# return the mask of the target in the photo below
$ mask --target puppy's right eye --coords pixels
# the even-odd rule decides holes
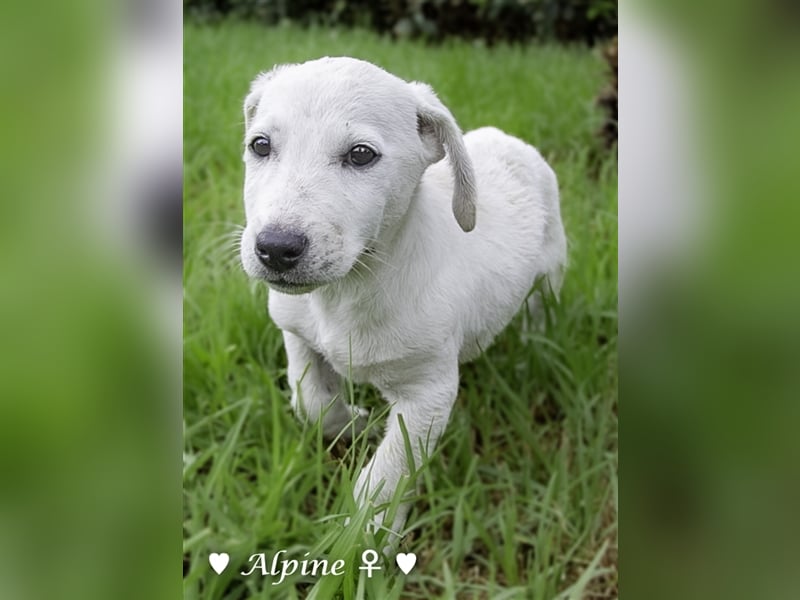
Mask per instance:
[[[265,157],[269,155],[271,151],[271,143],[268,137],[263,136],[259,136],[254,139],[250,144],[250,148],[257,156]]]

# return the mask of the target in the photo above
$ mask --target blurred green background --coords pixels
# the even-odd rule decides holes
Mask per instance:
[[[151,126],[172,110],[180,117],[181,98],[150,78],[149,55],[158,49],[167,80],[180,81],[180,45],[177,54],[164,50],[163,37],[180,36],[180,19],[156,19],[159,29],[121,13],[119,4],[87,0],[47,4],[5,3],[0,13],[0,258],[0,598],[86,600],[172,598],[180,596],[180,256],[162,252],[153,233],[160,225],[146,214],[153,197],[140,194],[144,175],[160,189],[161,179],[150,167],[171,166],[180,174],[180,126],[177,122],[173,156],[153,165],[131,150],[152,134],[157,147],[147,144],[145,155],[158,156],[165,146]],[[159,116],[130,110],[154,95],[159,98]],[[180,239],[179,222],[166,235],[173,245]],[[173,193],[162,198],[180,208],[180,195]],[[121,132],[136,120],[137,138]]]
[[[800,192],[796,148],[800,133],[800,47],[795,4],[740,1],[672,4],[653,2],[624,7],[621,20],[620,223],[620,385],[622,434],[621,453],[621,591],[628,598],[796,598],[800,587],[797,565],[800,554],[800,446],[797,435],[800,424],[800,258]]]

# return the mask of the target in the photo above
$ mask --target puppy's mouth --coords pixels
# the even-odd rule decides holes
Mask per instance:
[[[296,270],[290,270],[285,273],[280,273],[260,268],[257,277],[261,279],[272,289],[278,292],[291,295],[299,295],[309,293],[317,289],[344,279],[352,273],[361,271],[365,259],[369,258],[375,250],[371,244],[366,244],[361,251],[349,269],[344,274],[337,277],[331,276],[330,269],[331,264],[324,263],[312,279],[308,277],[309,273],[304,269]],[[366,268],[368,273],[373,272],[368,265]],[[364,277],[363,272],[359,276]]]
[[[322,285],[321,283],[313,282],[295,282],[289,281],[281,277],[277,278],[271,279],[266,279],[266,282],[270,288],[282,293],[293,295],[305,294],[310,292]]]

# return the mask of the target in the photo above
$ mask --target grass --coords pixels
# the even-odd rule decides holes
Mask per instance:
[[[459,42],[437,47],[387,41],[366,32],[264,28],[249,24],[187,25],[185,29],[184,388],[184,586],[186,599],[293,598],[510,598],[543,599],[616,598],[617,512],[617,280],[616,157],[592,158],[601,116],[592,103],[605,78],[601,60],[588,49],[546,46],[486,48]],[[414,527],[401,543],[401,551],[417,553],[417,567],[406,576],[390,563],[370,578],[357,569],[363,549],[381,547],[385,534],[363,531],[370,514],[354,509],[351,484],[375,443],[362,436],[351,446],[324,443],[318,427],[302,427],[290,413],[281,336],[265,312],[266,288],[248,281],[238,265],[232,232],[242,223],[241,104],[252,76],[276,63],[301,61],[323,55],[350,55],[371,60],[404,78],[430,82],[465,130],[490,123],[532,143],[541,150],[560,178],[563,217],[570,242],[570,264],[559,304],[552,307],[553,320],[544,332],[528,333],[518,318],[476,362],[463,366],[457,404],[442,442],[419,473],[420,485],[409,521]],[[241,575],[253,553],[265,552],[268,564],[280,548],[291,558],[345,559],[342,576],[291,576],[278,586],[271,576]],[[352,392],[357,402],[373,408],[374,429],[379,428],[382,405],[374,389],[357,385]],[[219,577],[208,566],[209,552],[229,552],[232,565]]]

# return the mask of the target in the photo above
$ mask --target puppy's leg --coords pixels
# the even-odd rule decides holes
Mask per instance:
[[[366,427],[368,413],[365,409],[349,405],[343,399],[343,388],[340,377],[320,355],[313,350],[299,337],[284,330],[283,335],[288,361],[288,378],[292,393],[291,403],[297,417],[302,421],[315,422],[321,418],[323,433],[326,438],[332,439],[341,433],[344,438],[350,439],[353,429],[356,435]]]
[[[560,267],[545,275],[540,275],[535,282],[532,291],[526,299],[525,304],[528,318],[524,321],[526,331],[540,331],[544,329],[547,319],[553,316],[551,307],[554,303],[558,303],[560,290],[563,277],[563,271]],[[547,314],[549,309],[551,313]]]
[[[356,499],[360,505],[370,501],[375,505],[390,502],[402,478],[411,476],[410,463],[417,470],[422,464],[423,458],[432,453],[447,424],[451,410],[457,394],[458,382],[458,366],[457,355],[451,353],[446,360],[439,359],[404,373],[410,380],[381,387],[381,391],[391,407],[385,436],[371,460],[360,473],[354,488]],[[404,525],[411,506],[407,501],[400,506],[390,527],[394,534],[399,535]],[[411,450],[411,458],[407,454],[404,436],[399,419],[400,414],[405,425]],[[376,525],[382,525],[385,516],[382,511],[375,515]],[[413,487],[408,493],[413,493]],[[393,535],[390,540],[396,539]]]

